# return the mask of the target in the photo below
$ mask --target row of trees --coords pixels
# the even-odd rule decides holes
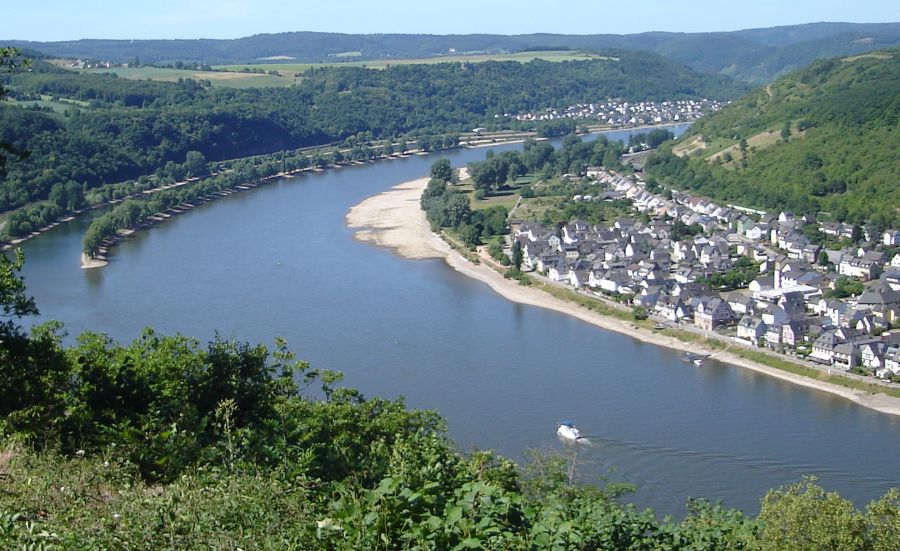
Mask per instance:
[[[199,152],[189,152],[187,161],[182,164],[168,163],[158,170],[154,178],[142,178],[145,183],[118,188],[124,193],[174,183],[190,177],[197,178],[176,188],[158,191],[148,196],[139,195],[118,205],[109,212],[94,219],[86,230],[83,239],[83,251],[90,256],[95,256],[103,241],[122,229],[131,228],[143,222],[148,217],[184,203],[210,199],[218,192],[233,189],[242,184],[251,183],[286,172],[290,172],[311,167],[325,167],[335,163],[347,161],[347,156],[336,150],[306,151],[285,152],[228,162],[214,163],[215,175],[202,177],[210,174],[210,166]],[[109,195],[103,195],[100,199],[109,200]]]
[[[629,137],[628,148],[632,148],[641,149],[645,146],[650,149],[654,149],[663,143],[674,138],[674,134],[670,131],[664,128],[656,128],[644,133],[633,134]]]

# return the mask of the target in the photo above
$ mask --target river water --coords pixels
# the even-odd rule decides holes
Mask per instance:
[[[765,490],[814,474],[822,484],[863,505],[899,483],[900,420],[834,397],[710,360],[700,368],[681,361],[678,352],[642,343],[557,313],[510,302],[438,261],[410,261],[354,240],[343,219],[351,206],[400,182],[425,175],[437,155],[402,159],[305,175],[216,201],[140,234],[116,247],[106,268],[84,271],[79,264],[81,235],[90,219],[82,218],[26,243],[25,279],[45,318],[63,321],[72,336],[88,329],[106,332],[123,342],[137,337],[146,325],[164,333],[180,332],[206,341],[217,332],[252,342],[272,343],[275,336],[284,336],[298,356],[315,366],[345,372],[345,382],[370,396],[405,397],[410,407],[435,409],[447,419],[451,436],[461,451],[490,448],[519,461],[526,450],[574,457],[581,480],[628,482],[638,486],[630,500],[663,514],[682,515],[687,497],[704,497],[755,514]],[[555,422],[572,418],[592,442],[573,451],[555,438]],[[444,152],[456,167],[484,157],[485,149]],[[520,145],[495,146],[497,152]]]

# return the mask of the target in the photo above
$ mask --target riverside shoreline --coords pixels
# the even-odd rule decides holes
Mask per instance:
[[[432,231],[420,206],[420,197],[428,182],[428,177],[402,183],[351,208],[346,217],[347,226],[356,230],[355,237],[361,241],[391,250],[402,257],[413,260],[442,259],[451,267],[462,274],[483,282],[500,295],[511,301],[552,310],[568,315],[602,328],[624,334],[643,342],[678,350],[699,354],[710,354],[710,350],[699,344],[680,340],[674,337],[656,334],[627,322],[599,314],[574,303],[559,299],[540,290],[520,285],[515,280],[509,280],[483,263],[475,265],[452,248],[439,236]],[[882,413],[900,416],[900,399],[889,395],[858,390],[806,377],[757,363],[725,350],[711,353],[713,359],[771,376],[792,383],[836,395]]]

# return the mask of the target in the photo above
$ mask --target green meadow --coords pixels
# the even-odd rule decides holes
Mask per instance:
[[[122,78],[134,80],[147,80],[175,82],[180,78],[199,80],[209,80],[213,87],[249,88],[256,87],[269,87],[290,86],[294,82],[293,78],[282,76],[263,74],[235,72],[229,72],[221,70],[211,71],[190,70],[147,66],[148,67],[114,67],[107,69],[88,69],[83,72],[96,74],[107,73],[113,73]]]
[[[284,76],[291,76],[295,73],[302,72],[312,68],[340,66],[361,67],[377,69],[383,69],[390,66],[410,64],[429,64],[459,62],[476,63],[490,61],[516,61],[524,63],[538,59],[553,62],[595,59],[616,59],[588,53],[564,50],[559,51],[522,52],[509,54],[465,54],[429,57],[425,58],[358,61],[340,61],[317,63],[271,63],[215,66],[214,69],[226,71],[239,71],[243,69],[252,69],[268,71],[277,71]],[[345,59],[350,56],[340,56]]]

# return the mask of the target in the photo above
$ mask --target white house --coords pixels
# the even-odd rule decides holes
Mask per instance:
[[[696,325],[706,330],[710,331],[714,330],[718,327],[731,321],[734,317],[732,310],[727,302],[718,298],[712,298],[708,300],[701,300],[695,310],[694,319]]]
[[[886,349],[884,356],[884,367],[892,373],[896,375],[900,375],[900,345],[895,345]]]
[[[748,315],[744,315],[740,320],[737,326],[737,337],[755,343],[766,334],[767,328],[764,322],[759,318]]]
[[[790,320],[790,317],[782,307],[778,306],[771,306],[762,315],[762,321],[769,327],[777,326],[779,327]]]
[[[870,251],[861,256],[846,258],[839,264],[839,274],[858,278],[864,280],[870,280],[879,276],[882,270],[882,254],[874,251]]]
[[[745,230],[745,236],[749,239],[756,241],[760,241],[767,232],[762,228],[758,225],[753,225],[755,226],[750,227]]]

